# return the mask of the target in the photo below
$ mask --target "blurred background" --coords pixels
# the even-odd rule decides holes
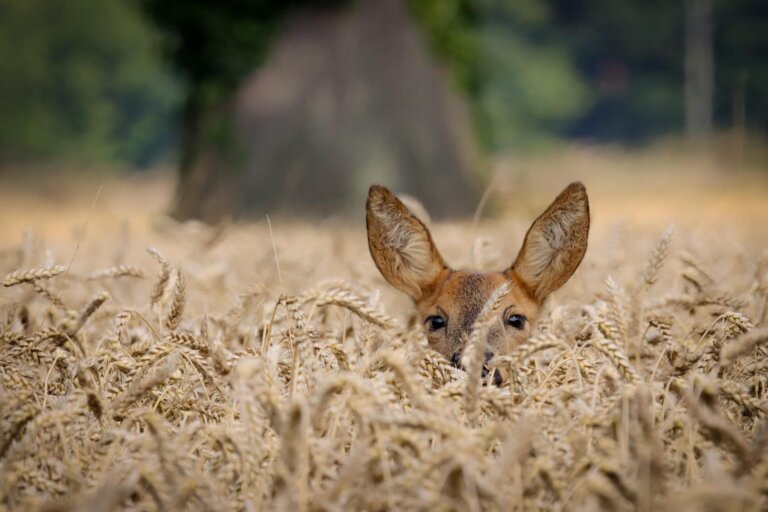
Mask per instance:
[[[667,217],[667,211],[684,211],[695,217],[742,215],[755,221],[765,212],[768,187],[768,2],[755,0],[231,0],[0,0],[0,205],[0,229],[17,239],[16,225],[34,225],[37,218],[64,223],[73,203],[79,217],[99,200],[117,217],[143,212],[166,212],[181,220],[263,219],[265,214],[314,219],[351,216],[359,220],[367,187],[374,181],[419,198],[434,218],[472,216],[486,190],[485,212],[536,211],[571,179],[582,179],[603,203],[602,214]]]

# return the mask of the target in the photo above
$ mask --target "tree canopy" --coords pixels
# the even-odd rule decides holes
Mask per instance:
[[[180,131],[186,164],[197,157],[194,149],[209,142],[226,143],[227,128],[220,111],[244,78],[264,61],[288,14],[298,9],[348,9],[360,0],[69,0],[60,3],[43,0],[0,0],[0,160],[68,158],[115,161],[141,167],[167,155]],[[682,130],[684,119],[684,19],[686,2],[611,0],[404,0],[456,87],[469,99],[479,140],[490,152],[534,148],[543,142],[570,138],[627,143],[641,142]],[[715,125],[721,129],[739,123],[763,133],[768,127],[768,72],[763,61],[768,48],[768,3],[757,0],[713,0],[715,91],[713,101]],[[167,61],[160,59],[160,41]]]
[[[175,134],[175,114],[182,89],[180,84],[157,57],[157,32],[134,5],[123,0],[68,0],[60,3],[43,0],[0,0],[0,158],[4,160],[36,160],[56,158],[121,162],[138,167],[152,163],[167,153]]]

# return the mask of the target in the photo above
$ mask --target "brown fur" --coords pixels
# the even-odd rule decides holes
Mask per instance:
[[[411,296],[427,332],[430,345],[449,359],[459,350],[483,306],[495,289],[506,282],[510,289],[498,311],[502,313],[499,324],[489,330],[488,349],[496,354],[505,354],[529,337],[545,298],[565,283],[577,268],[586,252],[589,227],[588,198],[584,186],[577,182],[569,185],[530,227],[514,264],[502,272],[476,272],[450,269],[439,253],[426,226],[388,189],[375,185],[370,188],[366,210],[369,248],[375,264],[388,282]],[[429,318],[437,314],[447,320],[444,328],[433,330],[428,327]],[[511,315],[524,315],[527,319],[522,330],[506,324]]]

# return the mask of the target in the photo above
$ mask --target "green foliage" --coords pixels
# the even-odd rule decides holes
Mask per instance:
[[[483,139],[493,151],[526,148],[530,149],[563,135],[568,123],[583,113],[588,104],[589,95],[579,71],[574,65],[570,51],[551,31],[552,17],[546,3],[538,1],[525,1],[483,0],[482,53],[485,64],[481,81],[484,85],[477,99],[479,126]]]
[[[473,0],[408,0],[411,12],[423,29],[432,50],[439,56],[449,63],[452,76],[458,87],[469,92],[477,91],[480,85],[478,81],[480,65],[478,60],[479,48],[476,28],[477,22],[477,13]]]
[[[570,0],[551,0],[562,42],[572,49],[573,64],[580,69],[586,85],[593,95],[593,101],[589,109],[573,120],[568,134],[577,137],[587,137],[605,141],[634,142],[682,130],[684,118],[683,38],[684,34],[683,2],[670,2],[666,0],[647,0],[643,2],[628,0],[592,0],[585,2],[574,2]]]
[[[663,135],[678,133],[683,130],[685,105],[684,86],[684,58],[685,2],[670,2],[666,0],[647,0],[643,2],[628,0],[551,0],[555,13],[556,29],[561,31],[564,41],[573,51],[574,63],[581,70],[587,85],[594,95],[592,106],[572,122],[567,135],[616,142],[644,142]],[[768,45],[768,32],[765,28],[768,17],[768,3],[760,0],[713,0],[715,82],[715,121],[718,128],[732,128],[741,103],[746,124],[751,129],[765,130],[768,125],[768,69],[764,64]]]
[[[509,148],[531,148],[553,138],[576,138],[625,143],[641,142],[682,131],[684,122],[684,2],[616,0],[409,0],[436,53],[446,61],[459,86],[469,94],[476,116],[479,133],[486,146],[493,151]],[[768,129],[768,68],[763,64],[768,47],[768,2],[757,0],[714,0],[715,118],[718,128],[731,127],[741,114],[748,129]]]
[[[166,33],[166,49],[172,62],[188,82],[191,101],[196,105],[215,105],[225,100],[247,73],[252,71],[263,61],[278,21],[279,8],[277,2],[237,0],[225,0],[214,4],[205,0],[144,0],[143,5],[149,15]]]
[[[299,7],[343,9],[358,0],[32,0],[0,0],[0,160],[71,158],[148,165],[173,149],[179,106],[183,113],[182,167],[194,161],[207,144],[222,146],[232,143],[227,104],[240,83],[264,61],[287,13]],[[492,152],[533,147],[557,138],[572,137],[621,142],[642,141],[683,129],[684,2],[616,0],[405,0],[431,48],[443,62],[454,85],[469,98],[481,142]],[[758,0],[714,0],[716,84],[715,111],[718,127],[729,127],[743,115],[747,127],[765,130],[768,124],[768,70],[763,61],[768,48],[768,3]],[[185,91],[158,59],[159,42],[185,83]]]
[[[571,64],[565,51],[555,47],[537,47],[522,39],[500,30],[489,30],[484,35],[488,60],[496,63],[486,71],[486,83],[478,99],[481,134],[492,150],[498,150],[535,147],[562,135],[567,124],[581,114],[587,102],[588,92],[575,67]]]
[[[208,0],[139,0],[146,13],[167,34],[166,51],[171,61],[186,80],[188,91],[183,110],[184,128],[181,155],[181,170],[184,174],[200,156],[212,149],[221,156],[230,157],[239,150],[233,139],[230,114],[227,104],[243,79],[261,65],[287,11],[302,5],[339,7],[345,0],[222,0],[212,3]]]
[[[36,160],[58,157],[104,161],[121,161],[144,166],[167,153],[172,143],[172,115],[180,94],[179,84],[161,66],[154,47],[155,35],[130,3],[122,0],[0,0],[0,155],[6,160]]]
[[[535,147],[562,135],[572,121],[584,112],[588,105],[589,93],[566,45],[557,40],[551,29],[554,23],[548,3],[534,0],[410,0],[411,10],[424,29],[431,47],[447,63],[456,83],[470,97],[481,142],[490,152]]]
[[[768,68],[765,64],[768,51],[768,2],[756,0],[715,0],[715,7],[717,15],[716,26],[715,52],[717,61],[715,114],[722,125],[737,122],[740,115],[744,115],[744,123],[748,128],[764,131],[768,129]]]

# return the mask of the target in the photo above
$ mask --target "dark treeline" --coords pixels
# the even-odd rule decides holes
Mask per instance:
[[[194,118],[205,103],[217,103],[235,89],[239,81],[263,61],[286,13],[305,6],[345,9],[355,0],[313,2],[274,0],[228,0],[214,3],[194,0],[71,0],[51,3],[44,0],[0,0],[0,154],[4,159],[67,156],[116,160],[139,166],[154,162],[177,141],[172,132],[181,109]],[[685,7],[698,0],[545,0],[408,0],[412,11],[437,54],[448,64],[455,81],[472,100],[481,138],[490,148],[527,147],[542,139],[568,137],[632,143],[685,129]],[[764,66],[768,47],[768,3],[757,0],[703,0],[711,3],[714,92],[712,103],[715,127],[725,129],[743,122],[751,130],[765,131],[768,126],[768,67]],[[174,66],[163,67],[161,48]]]
[[[768,127],[768,30],[768,3],[758,0],[412,0],[403,0],[408,12],[452,88],[466,98],[477,145],[486,154],[512,149],[526,151],[568,139],[635,144],[674,134],[704,135],[733,127],[764,133]],[[177,154],[184,170],[212,153],[233,153],[231,109],[234,97],[247,77],[258,71],[297,13],[322,15],[349,11],[365,0],[223,0],[215,3],[204,0],[0,0],[0,160],[7,162],[65,159],[122,163],[138,169]]]
[[[168,157],[177,140],[175,120],[183,90],[179,81],[159,55],[159,33],[134,2],[120,0],[0,0],[0,163],[37,162],[67,158],[81,161],[116,162],[135,167],[143,167]]]

